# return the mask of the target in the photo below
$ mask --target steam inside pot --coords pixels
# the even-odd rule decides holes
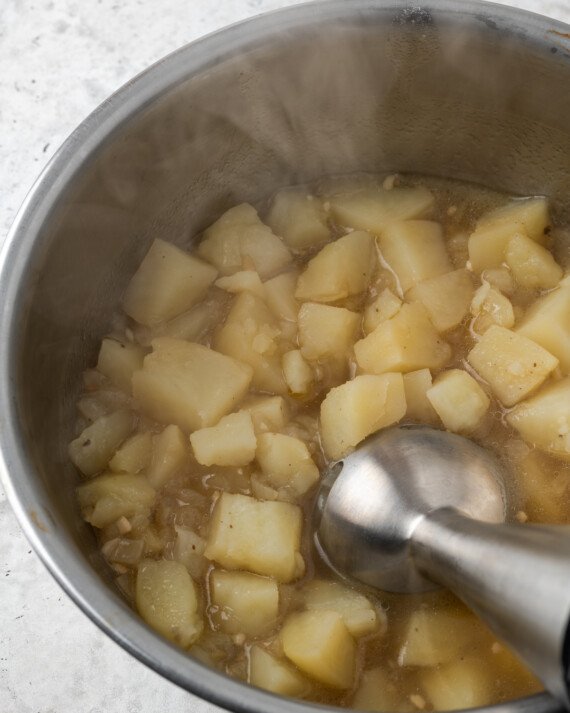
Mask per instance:
[[[524,522],[570,523],[570,278],[555,257],[564,229],[552,225],[546,198],[515,199],[472,185],[420,177],[348,175],[280,191],[258,209],[244,203],[229,210],[204,232],[195,253],[156,239],[127,287],[109,334],[103,338],[96,367],[85,373],[76,437],[68,448],[71,459],[85,478],[77,493],[83,517],[93,526],[120,589],[150,626],[211,666],[269,691],[323,703],[375,711],[447,710],[487,705],[537,692],[541,685],[491,633],[447,591],[411,596],[358,590],[334,578],[313,552],[310,514],[316,486],[328,463],[342,458],[373,432],[399,422],[419,422],[465,434],[497,453],[509,474],[509,518]]]

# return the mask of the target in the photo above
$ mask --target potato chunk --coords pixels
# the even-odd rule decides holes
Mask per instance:
[[[144,351],[139,345],[123,340],[111,338],[102,339],[101,346],[98,357],[97,370],[109,379],[116,386],[130,395],[132,390],[132,374],[143,366]]]
[[[179,473],[186,463],[189,455],[186,438],[178,426],[169,424],[160,434],[154,436],[151,462],[147,474],[147,478],[153,487],[160,488],[169,480]]]
[[[214,570],[210,576],[211,598],[213,605],[220,608],[220,613],[216,615],[216,619],[219,623],[221,630],[231,634],[244,634],[248,637],[253,637],[268,633],[276,624],[278,615],[279,599],[278,585],[274,579],[243,572],[227,572]]]
[[[489,662],[480,658],[469,657],[453,662],[441,668],[422,671],[420,675],[421,685],[433,707],[437,711],[452,711],[482,707],[489,705],[494,702],[495,690],[495,677]]]
[[[352,700],[351,707],[357,710],[385,713],[389,711],[393,713],[411,713],[414,709],[413,705],[404,699],[388,668],[378,667],[363,672],[357,689]]]
[[[187,310],[195,304],[205,295],[206,291],[218,274],[215,268],[199,259],[162,240],[156,239],[130,282],[124,297],[123,306],[125,313],[144,326],[153,326],[165,320],[169,320]]]
[[[298,275],[297,271],[290,271],[277,276],[269,280],[264,283],[265,299],[267,305],[274,315],[279,319],[291,322],[296,322],[300,306],[295,297],[295,292],[297,283]]]
[[[556,286],[563,276],[563,271],[549,251],[531,239],[521,234],[517,234],[508,241],[505,253],[505,260],[511,269],[517,283],[523,287],[533,289],[550,289]]]
[[[248,412],[251,416],[255,433],[257,436],[268,431],[274,432],[278,432],[282,430],[289,419],[289,409],[284,398],[280,396],[252,396],[245,401],[241,406],[241,410]]]
[[[509,299],[484,279],[482,284],[474,294],[470,309],[472,313],[476,318],[473,324],[474,331],[479,334],[484,334],[490,326],[495,324],[508,329],[514,325],[515,319],[513,307]]]
[[[430,221],[410,220],[391,224],[385,228],[379,238],[379,242],[382,255],[398,278],[401,288],[404,293],[413,286],[427,279],[450,272],[453,269],[448,257],[443,237],[443,232],[440,224]]]
[[[152,451],[152,435],[150,431],[146,431],[137,433],[127,440],[115,453],[109,463],[109,467],[113,472],[120,473],[128,473],[135,474],[146,468],[150,462]]]
[[[335,220],[342,225],[359,230],[364,230],[380,236],[387,226],[394,222],[422,217],[430,211],[434,203],[433,195],[424,187],[400,188],[389,190],[365,190],[330,197],[331,212]]]
[[[429,369],[420,369],[403,375],[403,379],[406,404],[406,417],[424,424],[435,424],[440,421],[427,396],[427,392],[432,386],[432,377]]]
[[[136,515],[149,513],[155,497],[155,491],[148,483],[145,477],[129,474],[103,474],[81,485],[77,489],[78,500],[85,520],[97,528],[103,528],[122,517],[129,518]]]
[[[324,451],[329,459],[338,460],[348,453],[367,436],[400,420],[406,414],[406,402],[402,375],[398,373],[391,373],[378,376],[360,375],[342,385],[330,390],[321,405],[320,415],[321,419],[321,435]]]
[[[228,210],[211,226],[205,232],[197,251],[201,257],[215,265],[222,275],[230,275],[243,269],[251,262],[259,275],[264,280],[274,275],[290,263],[292,258],[288,249],[280,239],[265,225],[260,220],[255,209],[250,204],[242,204]]]
[[[228,292],[235,294],[246,291],[252,292],[262,299],[265,297],[265,289],[258,274],[255,270],[242,270],[231,275],[219,278],[215,283],[215,286]]]
[[[340,689],[348,689],[353,685],[356,659],[356,645],[340,615],[334,611],[307,611],[290,615],[285,622],[281,632],[281,639],[285,655],[302,671],[323,684]]]
[[[224,417],[214,426],[198,430],[190,435],[190,441],[197,461],[203,465],[236,466],[245,466],[254,459],[257,445],[251,415],[244,410]]]
[[[105,468],[118,448],[129,435],[133,428],[133,414],[127,410],[120,410],[110,414],[102,416],[85,428],[79,436],[70,443],[68,449],[69,457],[77,468],[84,474],[90,476],[99,472]]]
[[[365,309],[363,324],[363,329],[366,335],[373,331],[380,323],[385,321],[394,317],[401,308],[402,302],[389,288],[385,288]]]
[[[252,293],[244,292],[237,297],[223,326],[214,339],[214,348],[221,352],[251,366],[253,370],[253,386],[260,390],[283,394],[288,393],[281,369],[281,357],[278,351],[277,339],[280,332],[277,322],[264,302]]]
[[[403,304],[399,312],[391,319],[381,323],[374,331],[354,345],[354,349],[358,365],[365,373],[378,374],[394,371],[403,372],[427,368],[438,369],[445,365],[451,355],[451,347],[441,339],[432,325],[424,308],[420,303]]]
[[[460,369],[451,369],[439,375],[434,384],[427,392],[427,397],[442,421],[446,429],[455,432],[464,432],[468,433],[476,429],[489,407],[490,400],[481,387],[473,377],[465,371]]]
[[[249,683],[258,687],[283,696],[301,697],[309,691],[310,685],[302,675],[287,663],[277,659],[259,646],[253,646],[250,651],[249,664]]]
[[[512,406],[522,400],[538,387],[558,365],[558,359],[536,343],[521,335],[499,326],[492,325],[468,354],[468,361],[481,377],[488,383],[496,396],[505,406]]]
[[[158,561],[146,560],[139,565],[136,582],[136,608],[147,624],[167,638],[186,649],[201,635],[203,625],[202,618],[198,611],[198,601],[194,583],[184,566],[178,562],[163,560]]]
[[[308,394],[311,391],[315,378],[312,368],[305,360],[300,350],[291,350],[283,355],[282,362],[282,368],[285,381],[289,390],[293,395],[300,396]]]
[[[471,277],[467,270],[461,269],[422,281],[410,289],[406,295],[407,299],[412,302],[420,301],[426,309],[432,323],[439,332],[444,332],[458,326],[468,313],[473,295],[473,285]]]
[[[376,260],[374,241],[369,232],[357,231],[340,238],[324,247],[315,257],[311,259],[299,277],[295,294],[298,301],[333,302],[361,293],[367,288]]]
[[[305,443],[298,438],[278,433],[266,433],[258,437],[256,458],[267,482],[276,489],[287,487],[291,488],[295,494],[302,495],[310,489],[319,479],[319,471]]]
[[[217,562],[227,569],[245,569],[261,575],[274,576],[279,582],[287,582],[293,580],[303,572],[304,565],[299,551],[302,522],[301,510],[293,504],[282,502],[260,502],[248,496],[223,492],[217,501],[211,517],[205,557]]]
[[[354,342],[360,324],[360,315],[344,308],[314,303],[304,303],[299,313],[299,343],[303,357],[309,361],[340,357],[346,354]]]
[[[533,397],[517,405],[506,417],[509,424],[519,432],[524,439],[546,451],[565,458],[570,457],[570,376],[543,388]]]
[[[306,609],[312,611],[334,611],[339,614],[350,634],[355,637],[366,635],[378,630],[380,626],[380,620],[376,609],[366,597],[353,589],[333,581],[314,580],[303,587],[303,598]],[[381,622],[385,625],[385,621]]]
[[[281,190],[273,197],[270,208],[265,220],[275,234],[283,238],[285,242],[292,250],[296,252],[319,245],[328,240],[330,236],[326,215],[321,200],[307,193],[306,189],[298,188]]]
[[[217,423],[221,417],[232,411],[247,391],[253,375],[251,366],[197,344],[169,338],[159,338],[152,341],[153,352],[144,359],[143,369],[133,374],[133,393],[144,412],[162,423],[173,423],[190,431]]]

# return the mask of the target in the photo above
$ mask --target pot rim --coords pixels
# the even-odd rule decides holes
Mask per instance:
[[[167,55],[121,87],[88,116],[61,146],[42,172],[27,196],[0,251],[0,363],[0,477],[9,501],[28,540],[52,576],[78,606],[103,632],[142,662],[179,686],[219,706],[245,713],[304,713],[339,709],[283,698],[237,681],[195,660],[148,628],[139,616],[105,586],[85,559],[62,533],[43,502],[31,459],[26,451],[16,396],[17,371],[16,354],[21,322],[20,313],[27,301],[22,289],[32,256],[39,247],[42,227],[50,218],[60,199],[91,158],[123,125],[185,79],[280,31],[297,29],[316,22],[350,19],[373,14],[391,18],[402,13],[434,13],[470,22],[478,21],[501,33],[515,33],[551,52],[551,33],[569,34],[570,26],[534,13],[480,0],[431,0],[427,8],[413,7],[405,0],[320,0],[277,10],[244,20],[205,36]],[[560,705],[546,693],[476,710],[500,713],[551,713],[561,710]]]

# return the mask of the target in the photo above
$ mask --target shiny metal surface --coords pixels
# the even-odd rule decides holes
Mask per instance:
[[[240,201],[260,199],[280,185],[310,180],[325,174],[354,171],[414,171],[471,180],[517,194],[549,193],[557,220],[568,219],[570,115],[568,26],[527,13],[474,1],[436,0],[421,8],[403,1],[334,0],[285,10],[239,24],[183,48],[130,82],[87,119],[57,153],[28,197],[0,254],[0,473],[10,501],[30,541],[52,573],[83,610],[117,642],[166,677],[204,697],[233,710],[274,713],[311,710],[317,707],[276,697],[226,678],[193,660],[146,627],[120,597],[97,550],[94,536],[79,517],[73,492],[78,477],[67,461],[65,446],[73,430],[73,406],[81,371],[94,362],[98,340],[105,330],[126,281],[154,236],[183,244],[223,210]],[[496,707],[496,711],[554,711],[558,705],[545,695]]]
[[[566,644],[570,619],[570,527],[506,524],[501,469],[495,457],[468,439],[429,427],[392,428],[374,435],[330,471],[316,500],[319,517],[316,533],[317,546],[334,569],[342,575],[383,590],[399,592],[423,592],[435,583],[448,587],[476,612],[500,638],[512,647],[543,682],[546,688],[568,707],[570,703]]]

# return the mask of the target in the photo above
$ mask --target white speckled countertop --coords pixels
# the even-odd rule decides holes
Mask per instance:
[[[295,4],[300,0],[65,0],[0,0],[0,231],[1,243],[29,187],[55,150],[78,123],[115,89],[154,61],[191,40],[237,20],[280,6]],[[53,581],[25,540],[0,487],[0,713],[154,713],[165,710],[213,713],[218,709],[177,688],[136,661],[106,637],[82,614]],[[569,0],[511,0],[507,3],[570,22]]]

